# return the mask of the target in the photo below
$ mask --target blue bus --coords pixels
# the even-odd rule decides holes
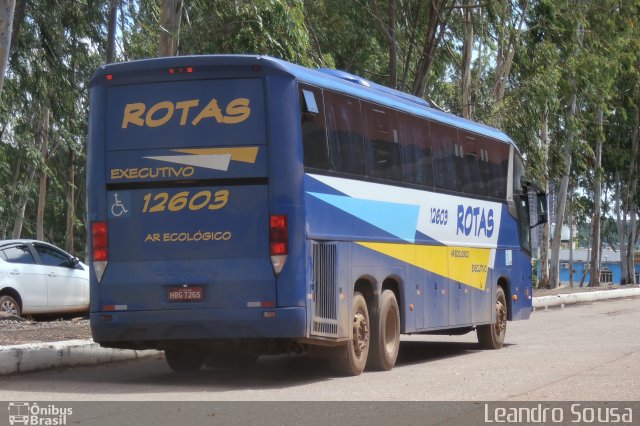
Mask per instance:
[[[254,362],[259,355],[302,350],[328,358],[341,373],[358,376],[365,369],[389,370],[395,365],[402,333],[462,334],[476,329],[481,347],[498,349],[503,345],[507,321],[528,319],[532,304],[529,191],[534,187],[525,180],[522,157],[510,138],[498,130],[434,109],[424,100],[333,69],[314,70],[269,57],[243,54],[161,58],[108,65],[98,70],[91,81],[87,188],[91,277],[91,327],[94,340],[105,347],[164,350],[167,362],[174,371],[196,371],[204,365]],[[542,208],[545,194],[538,194]]]

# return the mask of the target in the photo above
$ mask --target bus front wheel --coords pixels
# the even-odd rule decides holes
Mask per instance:
[[[381,297],[380,308],[372,314],[371,354],[369,354],[368,367],[375,370],[383,370],[387,371],[392,369],[396,362],[400,344],[400,313],[397,301],[394,292],[390,290],[384,290]]]
[[[477,336],[480,346],[485,349],[500,349],[503,345],[506,333],[507,321],[508,316],[506,298],[505,293],[502,287],[498,286],[496,294],[496,322],[492,324],[481,325],[476,328]]]
[[[366,302],[361,293],[355,292],[353,296],[352,309],[353,320],[352,325],[352,337],[347,344],[339,348],[339,352],[333,360],[334,368],[343,374],[353,376],[361,374],[365,367],[369,351],[370,331],[369,315]]]
[[[201,352],[193,350],[166,349],[164,352],[166,361],[170,368],[174,371],[183,373],[196,372],[202,367],[206,356]]]

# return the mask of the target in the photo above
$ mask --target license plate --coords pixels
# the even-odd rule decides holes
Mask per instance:
[[[203,288],[200,286],[183,286],[181,287],[173,287],[169,288],[168,293],[168,301],[198,301],[202,300],[203,296]]]

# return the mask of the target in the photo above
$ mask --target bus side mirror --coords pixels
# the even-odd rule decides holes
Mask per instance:
[[[547,212],[547,194],[543,192],[538,192],[536,197],[537,215],[537,222],[530,228],[533,228],[545,223],[547,223],[548,219]]]

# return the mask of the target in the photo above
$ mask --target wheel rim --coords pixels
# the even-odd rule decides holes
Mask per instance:
[[[495,330],[498,335],[502,335],[506,329],[507,321],[507,313],[506,308],[502,300],[498,300],[496,303],[497,319],[495,326]]]
[[[4,300],[0,306],[0,310],[7,312],[11,314],[17,315],[17,306],[12,301],[8,300]]]
[[[354,314],[353,333],[353,342],[354,352],[358,359],[367,348],[369,335],[368,330],[368,326],[366,318],[364,314],[360,310]]]
[[[385,350],[389,353],[393,353],[395,350],[398,336],[397,325],[398,321],[396,313],[393,309],[389,309],[387,316],[387,320],[385,326]]]

